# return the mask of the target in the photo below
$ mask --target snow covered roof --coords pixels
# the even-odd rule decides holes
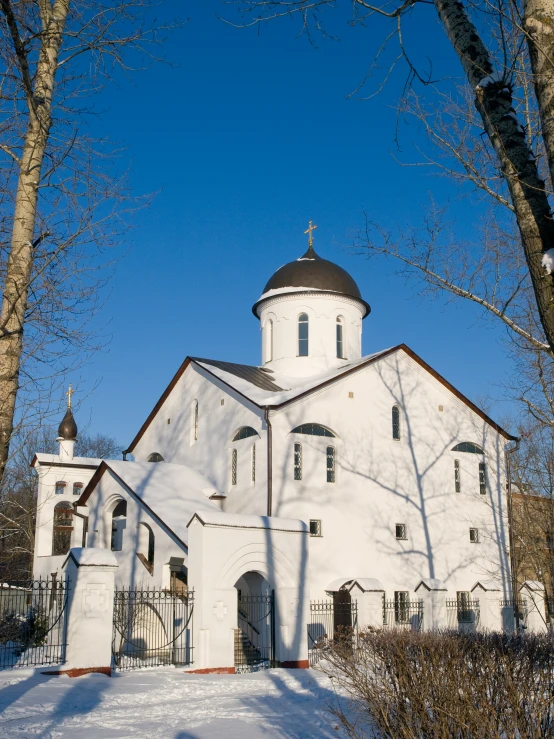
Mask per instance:
[[[31,463],[31,466],[55,466],[88,468],[93,469],[99,466],[102,460],[98,458],[75,457],[71,460],[64,459],[62,460],[58,454],[36,453]]]
[[[195,512],[188,524],[189,526],[196,517],[203,525],[211,526],[247,529],[262,529],[306,533],[308,532],[308,527],[306,523],[300,520],[256,515],[246,515],[225,513],[220,511],[215,512],[210,510],[210,511]]]
[[[217,377],[256,404],[264,406],[278,406],[333,380],[338,379],[345,374],[363,366],[391,350],[387,349],[351,362],[346,361],[338,367],[312,377],[291,377],[264,367],[254,367],[192,357],[191,361]],[[250,370],[249,374],[243,370]],[[261,377],[259,373],[265,373]]]
[[[213,501],[209,500],[209,495],[218,494],[217,489],[200,473],[184,465],[173,464],[164,462],[156,463],[121,461],[103,461],[97,472],[85,488],[77,504],[84,505],[97,486],[100,479],[106,471],[111,472],[134,497],[149,510],[159,521],[166,528],[186,545],[188,541],[187,525],[194,513],[199,512],[207,514],[211,512],[219,513],[220,509]]]
[[[95,548],[91,547],[83,548],[70,548],[68,556],[64,563],[70,558],[73,559],[77,567],[95,566],[114,567],[118,566],[117,559],[111,550],[103,548]]]

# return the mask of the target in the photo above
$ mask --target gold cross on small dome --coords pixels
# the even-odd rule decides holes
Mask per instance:
[[[309,234],[309,248],[313,248],[313,232],[316,228],[317,230],[317,225],[313,225],[311,220],[310,219],[308,229],[303,233],[308,234]]]
[[[72,384],[69,384],[69,387],[67,393],[66,391],[66,395],[68,398],[67,406],[69,410],[71,407],[71,398],[75,391],[72,387]]]

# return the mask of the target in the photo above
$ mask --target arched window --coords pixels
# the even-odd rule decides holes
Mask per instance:
[[[454,460],[454,470],[455,492],[460,494],[461,490],[461,483],[460,468],[460,464],[459,460]]]
[[[345,358],[344,347],[344,331],[343,318],[339,315],[336,320],[336,350],[337,358]]]
[[[400,408],[395,404],[392,408],[392,436],[393,440],[400,440]]]
[[[73,484],[73,495],[80,496],[82,492],[84,486],[82,482],[76,482],[74,483]]]
[[[73,528],[73,509],[71,503],[65,501],[57,504],[54,509],[53,522],[53,538],[52,553],[54,556],[67,554],[71,546],[71,539]]]
[[[231,456],[231,482],[232,486],[237,485],[238,474],[238,453],[236,449],[232,449]]]
[[[266,343],[265,360],[266,363],[272,361],[273,357],[273,322],[270,318],[266,325],[266,330],[265,339]]]
[[[299,433],[309,435],[323,436],[330,437],[335,437],[336,435],[328,428],[319,424],[313,423],[305,423],[293,429],[291,433]]]
[[[259,436],[258,432],[253,428],[248,426],[244,426],[239,429],[235,434],[232,440],[233,442],[247,438],[257,436]]]
[[[154,463],[163,462],[164,460],[163,456],[159,453],[157,452],[153,452],[148,456],[147,461],[147,462]]]
[[[139,538],[137,556],[144,565],[151,575],[153,576],[155,551],[155,541],[154,534],[150,526],[144,523],[139,523]]]
[[[199,405],[197,400],[194,400],[192,404],[191,415],[191,440],[194,442],[198,440],[199,411]]]
[[[57,481],[55,484],[55,494],[58,495],[63,494],[66,492],[66,488],[67,484],[65,481]]]
[[[309,316],[305,313],[301,313],[298,318],[298,356],[309,356]]]
[[[335,471],[335,448],[332,446],[328,446],[326,452],[327,481],[329,483],[334,483],[336,474]]]
[[[256,477],[256,447],[255,443],[252,447],[251,455],[251,479],[252,483],[255,483]]]
[[[127,507],[127,502],[122,500],[121,499],[114,509],[112,513],[111,549],[113,551],[121,551],[123,547],[123,533],[126,525]]]
[[[450,451],[456,452],[471,453],[480,454],[484,454],[484,450],[478,445],[472,442],[461,442],[454,446]]]
[[[299,443],[294,443],[294,480],[302,480],[302,445]]]

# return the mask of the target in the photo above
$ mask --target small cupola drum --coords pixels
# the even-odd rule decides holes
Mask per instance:
[[[313,245],[313,232],[317,227],[310,221],[308,229],[308,251],[298,259],[279,268],[268,281],[261,296],[253,307],[254,314],[260,319],[262,335],[262,363],[272,369],[293,376],[312,376],[361,358],[362,321],[370,312],[370,306],[362,297],[356,282],[346,270],[330,261],[322,258],[315,252]]]

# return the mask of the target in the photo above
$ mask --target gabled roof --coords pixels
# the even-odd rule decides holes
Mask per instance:
[[[261,408],[277,409],[319,390],[386,357],[399,352],[406,354],[500,434],[508,440],[517,439],[499,426],[486,414],[423,360],[404,343],[394,347],[366,356],[310,378],[302,377],[290,377],[266,368],[191,357],[187,357],[156,404],[143,425],[129,446],[127,452],[132,452],[165,401],[190,364],[202,369],[206,373],[216,378],[254,405]]]
[[[159,523],[186,546],[188,541],[187,524],[195,513],[220,513],[220,508],[208,496],[218,491],[203,475],[187,466],[162,462],[158,463],[114,461],[103,461],[95,474],[84,489],[77,503],[79,505],[85,505],[105,473],[110,472],[129,493],[155,517]]]

